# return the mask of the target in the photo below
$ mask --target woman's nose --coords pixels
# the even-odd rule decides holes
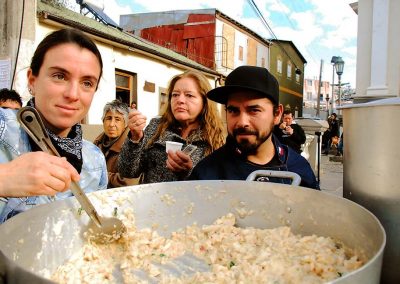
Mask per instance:
[[[71,99],[72,100],[77,100],[79,97],[79,84],[74,82],[70,81],[67,85],[65,92],[65,96]]]
[[[180,103],[184,103],[185,102],[185,98],[184,94],[178,94],[180,95],[176,96],[176,102]]]
[[[117,125],[117,119],[113,118],[112,117],[109,121],[109,125],[113,127],[116,127]]]

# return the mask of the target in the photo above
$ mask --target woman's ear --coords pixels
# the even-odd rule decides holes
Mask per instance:
[[[32,70],[30,67],[27,72],[28,86],[29,93],[33,96],[34,96],[34,87],[36,78],[37,77],[33,75]]]

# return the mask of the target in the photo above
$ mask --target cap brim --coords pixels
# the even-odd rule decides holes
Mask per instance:
[[[215,88],[209,91],[207,94],[208,99],[209,99],[218,103],[225,104],[227,103],[227,100],[230,94],[231,94],[238,91],[252,91],[260,94],[265,97],[269,99],[275,104],[277,103],[272,95],[263,92],[256,88],[246,87],[238,85],[230,85],[228,86],[223,86]]]

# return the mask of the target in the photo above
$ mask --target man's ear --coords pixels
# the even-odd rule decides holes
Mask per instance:
[[[277,105],[279,106],[274,107],[274,125],[276,125],[280,123],[281,121],[281,119],[283,111],[283,105],[281,104]]]

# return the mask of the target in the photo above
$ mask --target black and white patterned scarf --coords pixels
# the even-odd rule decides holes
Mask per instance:
[[[56,135],[50,130],[46,126],[46,130],[49,136],[51,141],[58,152],[61,156],[66,158],[69,163],[80,173],[82,168],[83,161],[82,156],[82,130],[80,124],[75,124],[71,129],[67,137],[60,137]],[[29,139],[33,151],[40,151],[40,149],[33,140]],[[27,104],[28,106],[35,107],[34,98],[31,98]]]

